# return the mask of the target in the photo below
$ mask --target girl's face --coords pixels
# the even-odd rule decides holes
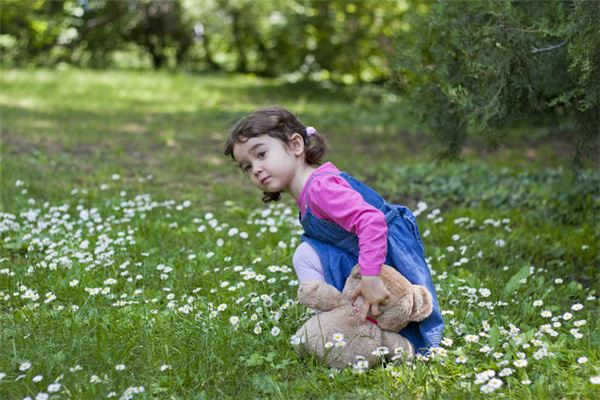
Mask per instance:
[[[264,192],[269,192],[273,193],[287,190],[303,160],[303,140],[300,134],[293,134],[289,146],[279,139],[264,134],[260,136],[250,138],[244,142],[235,144],[233,150],[234,159],[238,162],[241,169],[250,179],[252,183]]]

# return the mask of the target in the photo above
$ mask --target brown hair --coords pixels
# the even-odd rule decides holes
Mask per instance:
[[[307,136],[306,127],[293,113],[281,107],[274,106],[257,110],[236,122],[231,129],[225,145],[224,154],[230,156],[234,159],[233,151],[235,143],[242,143],[246,141],[250,138],[260,136],[266,134],[274,138],[281,140],[288,146],[291,137],[294,133],[298,133],[303,136],[305,147],[305,159],[308,164],[315,165],[320,165],[321,159],[328,149],[325,138],[319,133],[311,136]],[[281,192],[272,193],[264,191],[263,202],[278,201],[281,196]]]

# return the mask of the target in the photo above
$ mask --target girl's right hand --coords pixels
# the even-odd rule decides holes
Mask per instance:
[[[389,294],[380,276],[376,275],[377,276],[362,276],[358,285],[355,289],[352,295],[352,302],[354,302],[359,295],[362,295],[365,304],[361,313],[361,320],[365,320],[369,312],[375,317],[381,314],[379,310],[379,304],[383,303],[388,298]]]

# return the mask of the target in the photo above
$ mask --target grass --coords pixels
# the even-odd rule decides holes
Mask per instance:
[[[531,144],[524,140],[498,152],[488,152],[483,160],[475,152],[462,164],[436,165],[424,151],[417,135],[403,128],[411,122],[398,111],[402,102],[368,105],[355,100],[354,93],[242,76],[169,74],[158,72],[52,70],[6,70],[1,73],[2,145],[0,240],[0,398],[35,398],[49,392],[52,398],[348,398],[475,398],[484,396],[518,398],[594,398],[600,366],[597,294],[600,228],[600,174],[592,169],[583,183],[571,184],[561,166],[567,160],[550,145],[526,152]],[[297,111],[305,122],[328,134],[332,149],[329,160],[369,183],[391,200],[421,210],[418,219],[447,325],[445,347],[428,360],[382,364],[365,373],[332,370],[297,356],[289,339],[309,313],[295,302],[297,283],[290,261],[299,239],[296,211],[289,199],[273,206],[262,205],[257,194],[220,153],[228,126],[251,109],[267,104],[280,104]]]

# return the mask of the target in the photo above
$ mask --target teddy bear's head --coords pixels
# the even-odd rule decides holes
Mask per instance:
[[[381,315],[374,318],[381,329],[393,332],[398,332],[412,321],[418,322],[423,320],[431,314],[433,306],[431,293],[423,286],[412,284],[395,269],[387,265],[383,265],[380,275],[389,293],[389,297],[379,308]],[[360,267],[357,264],[352,271],[349,277],[347,278],[343,292],[343,297],[351,296],[361,279]],[[354,304],[362,308],[362,299],[359,295]]]

